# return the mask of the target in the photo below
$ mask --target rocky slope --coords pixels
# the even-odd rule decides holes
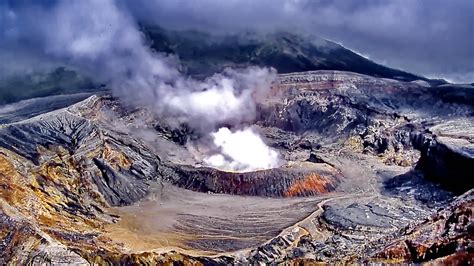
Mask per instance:
[[[336,71],[317,71],[280,75],[267,99],[259,103],[259,116],[255,125],[268,144],[279,151],[286,163],[279,168],[247,173],[234,173],[203,167],[199,140],[186,130],[170,128],[145,110],[125,108],[108,95],[95,95],[70,106],[28,105],[33,116],[17,114],[15,110],[25,110],[20,106],[10,106],[10,111],[2,113],[0,131],[0,263],[19,264],[36,263],[125,264],[181,262],[188,264],[350,262],[422,262],[434,260],[447,263],[473,263],[473,211],[474,110],[471,90],[453,88],[448,92],[416,82],[404,82]]]

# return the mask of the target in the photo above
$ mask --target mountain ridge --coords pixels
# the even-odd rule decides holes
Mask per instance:
[[[474,160],[472,102],[458,102],[426,86],[413,82],[403,82],[338,71],[317,71],[278,75],[270,96],[258,103],[259,115],[254,125],[269,146],[277,150],[286,163],[282,167],[252,172],[228,172],[202,166],[203,144],[191,132],[172,128],[144,109],[129,109],[110,95],[94,95],[72,105],[65,99],[66,108],[32,103],[25,108],[36,113],[31,119],[15,110],[8,118],[11,123],[0,126],[0,187],[0,253],[0,263],[27,264],[31,262],[59,264],[154,264],[177,263],[204,265],[303,263],[419,263],[431,261],[445,263],[456,261],[460,264],[472,261],[472,211],[474,191],[471,167]]]
[[[321,70],[336,70],[353,72],[377,77],[395,79],[401,81],[410,81],[421,80],[426,82],[431,86],[450,84],[443,80],[430,79],[400,70],[392,69],[376,63],[336,43],[316,37],[306,37],[286,32],[280,32],[272,34],[264,34],[248,33],[240,35],[230,35],[214,36],[207,33],[196,31],[168,31],[156,26],[141,26],[141,29],[152,50],[178,57],[180,70],[183,74],[192,76],[198,79],[203,79],[228,67],[241,68],[253,65],[264,67],[272,67],[282,74],[288,73]],[[0,104],[7,104],[30,98],[38,97],[104,90],[104,85],[93,82],[91,78],[65,66],[60,66],[50,71],[27,74],[11,75],[0,79]]]
[[[222,63],[227,59],[232,62],[234,67],[244,67],[250,65],[273,67],[280,73],[302,72],[316,70],[335,70],[348,71],[377,77],[390,78],[405,81],[423,80],[430,81],[430,79],[403,71],[387,67],[376,63],[334,42],[313,36],[303,36],[283,31],[273,33],[261,34],[249,32],[245,34],[215,35],[197,31],[168,31],[156,26],[142,26],[142,30],[153,49],[160,52],[178,55],[181,63],[187,67],[190,75],[202,75],[202,71],[195,68],[190,62],[209,58]],[[218,72],[223,69],[212,68],[213,72]]]

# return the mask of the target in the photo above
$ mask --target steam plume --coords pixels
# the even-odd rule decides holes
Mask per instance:
[[[220,153],[215,154],[205,159],[205,163],[216,168],[233,171],[252,171],[277,167],[279,163],[278,154],[276,151],[268,147],[262,140],[253,130],[252,128],[247,128],[233,132],[224,127],[212,134],[215,145],[220,148]]]
[[[255,99],[265,94],[275,76],[275,70],[255,67],[242,70],[228,69],[207,79],[202,82],[188,78],[180,74],[176,67],[176,58],[153,52],[146,44],[144,38],[132,16],[113,0],[52,1],[52,5],[20,5],[13,9],[7,9],[6,16],[1,18],[5,23],[2,34],[7,42],[33,43],[32,49],[56,61],[62,62],[101,81],[110,84],[114,94],[127,103],[150,109],[157,115],[164,116],[166,121],[178,124],[186,123],[196,129],[209,133],[222,123],[233,125],[252,121],[255,117]],[[241,161],[234,164],[233,169],[241,168],[242,164],[252,168],[251,163],[241,159],[234,149],[236,142],[250,142],[257,144],[257,148],[262,150],[267,147],[253,131],[247,131],[232,133],[219,130],[214,136],[226,159],[235,159]],[[259,152],[260,156],[270,156],[270,158],[259,158],[264,164],[258,163],[256,167],[273,166],[268,161],[275,157],[274,152]]]

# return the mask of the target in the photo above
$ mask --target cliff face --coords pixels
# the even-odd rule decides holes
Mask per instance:
[[[374,258],[379,259],[383,261],[387,260],[410,261],[417,263],[433,260],[439,263],[456,264],[460,264],[472,262],[473,257],[472,252],[473,252],[472,241],[474,241],[472,216],[474,208],[474,190],[471,189],[462,196],[458,198],[448,206],[440,210],[425,221],[413,227],[404,229],[401,234],[402,236],[392,241],[387,241],[388,244],[381,251],[377,251],[373,254]]]
[[[171,129],[145,110],[128,110],[109,96],[93,96],[65,108],[51,111],[50,105],[28,105],[35,116],[27,119],[12,112],[0,127],[0,245],[1,263],[21,264],[30,263],[162,263],[178,261],[199,264],[306,262],[421,262],[435,259],[447,262],[472,262],[473,191],[472,176],[474,125],[472,102],[466,102],[453,91],[448,94],[423,85],[369,77],[347,72],[320,71],[280,75],[269,97],[260,103],[256,125],[268,144],[279,151],[286,164],[278,168],[246,173],[231,173],[201,166],[199,142],[188,130]]]

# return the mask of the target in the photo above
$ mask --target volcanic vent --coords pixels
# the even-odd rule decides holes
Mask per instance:
[[[456,85],[384,67],[329,41],[310,41],[292,34],[283,34],[214,37],[189,31],[190,38],[154,29],[153,20],[137,16],[141,9],[134,1],[8,1],[0,5],[2,48],[14,61],[4,68],[9,72],[27,56],[28,78],[34,85],[22,96],[20,77],[7,84],[0,78],[0,95],[15,94],[9,101],[29,99],[0,108],[0,264],[27,265],[33,264],[72,265],[161,265],[165,264],[208,265],[300,264],[321,262],[347,264],[435,262],[469,264],[473,262],[473,238],[474,92],[472,84]],[[76,73],[91,77],[101,92],[88,88],[86,94],[67,95],[69,84],[78,82]],[[75,71],[54,71],[45,78],[36,75],[30,67],[43,59],[55,66],[71,68]],[[63,92],[60,96],[30,99],[35,96]],[[290,73],[318,69],[336,69],[360,73],[328,70]],[[297,10],[281,1],[289,13]],[[184,18],[171,14],[174,22]],[[216,12],[205,11],[218,19]]]
[[[224,171],[203,165],[203,161],[211,156],[224,153],[225,144],[213,138],[212,132],[218,132],[223,125],[216,124],[207,130],[182,123],[175,125],[148,108],[130,108],[109,95],[93,96],[68,107],[0,127],[0,186],[11,188],[2,190],[2,229],[21,237],[16,241],[4,241],[10,248],[5,257],[22,261],[24,253],[17,250],[18,241],[32,241],[21,244],[33,254],[40,250],[53,260],[67,256],[72,261],[106,261],[113,263],[135,261],[160,263],[172,260],[226,263],[253,262],[298,261],[316,254],[324,254],[316,260],[329,261],[351,260],[364,253],[363,260],[390,261],[394,256],[411,259],[412,253],[398,247],[385,247],[383,243],[405,243],[406,238],[416,238],[420,246],[442,239],[439,243],[462,249],[467,226],[462,222],[471,219],[465,208],[472,200],[469,192],[451,205],[447,202],[452,196],[448,191],[424,179],[424,172],[413,168],[422,157],[424,166],[452,153],[462,157],[457,167],[473,159],[465,149],[466,140],[462,131],[472,127],[472,120],[442,115],[455,112],[460,115],[471,112],[473,106],[453,102],[453,98],[417,84],[383,80],[351,73],[322,71],[278,76],[267,97],[255,101],[254,118],[232,124],[229,131],[222,131],[229,137],[251,125],[252,134],[257,132],[267,148],[276,152],[282,165],[261,170]],[[401,229],[423,220],[440,206],[446,206],[446,219],[457,224],[446,238],[428,234],[424,228],[433,228],[431,219],[417,229],[424,237],[411,235]],[[437,104],[440,120],[430,120],[425,111]],[[412,101],[419,92],[427,97],[423,103]],[[368,95],[381,95],[380,101],[372,101]],[[452,165],[441,165],[448,174]],[[431,257],[445,255],[432,251]],[[434,125],[430,131],[425,130],[425,125]],[[463,128],[452,124],[463,123]],[[436,139],[436,133],[445,137]]]
[[[268,147],[252,128],[246,128],[233,132],[227,128],[223,127],[216,132],[212,133],[213,142],[220,151],[220,152],[204,159],[204,162],[208,165],[222,170],[226,170],[238,172],[244,172],[268,169],[278,167],[281,163],[278,154],[275,150]]]

